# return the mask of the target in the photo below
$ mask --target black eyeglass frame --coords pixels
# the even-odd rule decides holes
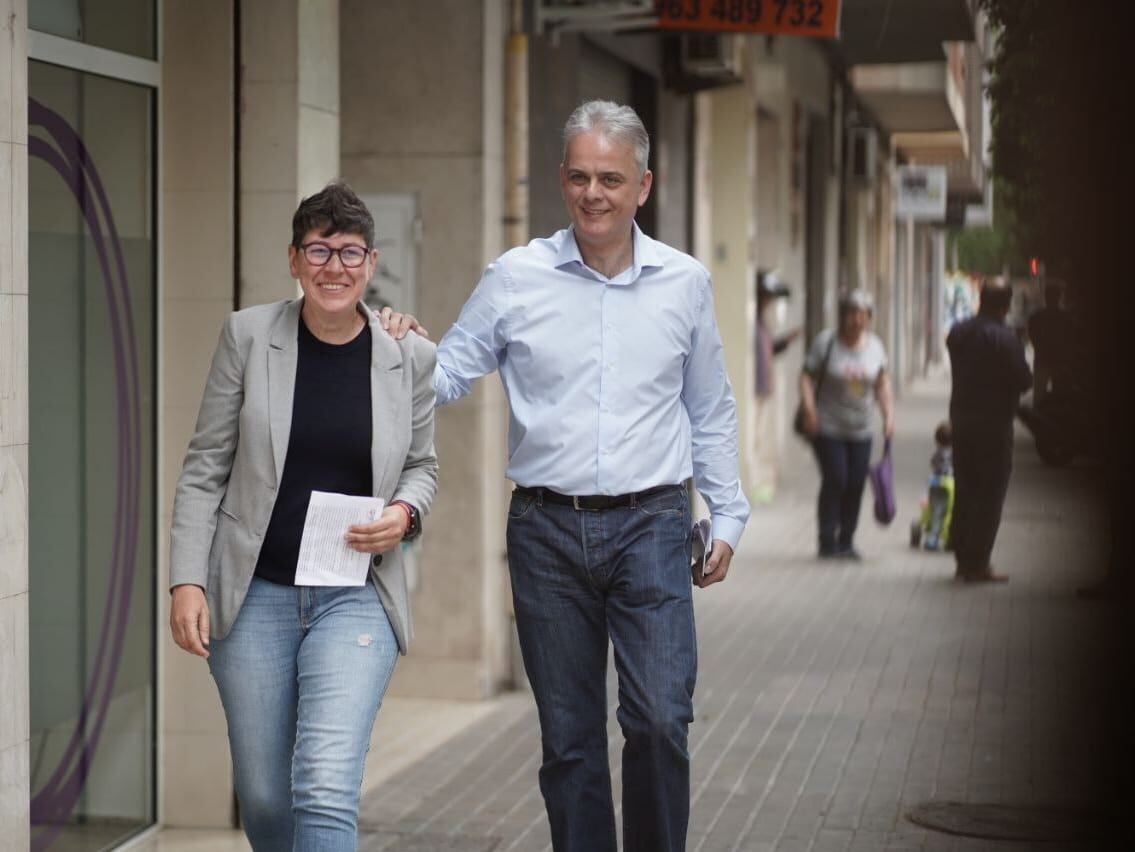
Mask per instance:
[[[303,254],[306,261],[313,266],[322,267],[328,265],[333,256],[338,255],[341,264],[344,268],[355,269],[364,265],[371,250],[355,244],[346,245],[339,248],[333,248],[325,243],[316,241],[302,244],[298,247]],[[349,249],[362,251],[360,262],[354,264],[348,263],[342,252]],[[327,258],[322,263],[312,259],[309,253],[310,248],[320,248],[328,252]]]

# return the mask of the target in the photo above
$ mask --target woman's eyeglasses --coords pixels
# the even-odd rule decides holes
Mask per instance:
[[[348,268],[356,268],[361,266],[367,258],[368,250],[364,247],[356,245],[349,245],[334,249],[322,243],[308,243],[300,246],[305,258],[309,264],[320,267],[326,265],[334,254],[338,254],[342,266]]]

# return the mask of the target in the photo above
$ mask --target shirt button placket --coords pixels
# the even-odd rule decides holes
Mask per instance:
[[[609,441],[609,419],[612,372],[612,341],[611,337],[612,325],[608,318],[609,314],[608,301],[611,295],[611,287],[604,283],[600,306],[601,364],[598,398],[599,404],[598,427],[598,438],[599,456],[597,460],[597,475],[596,490],[601,493],[607,480],[605,463],[611,452]]]

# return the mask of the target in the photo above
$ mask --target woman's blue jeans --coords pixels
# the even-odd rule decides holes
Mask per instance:
[[[398,654],[396,638],[372,582],[360,587],[288,587],[254,577],[234,626],[225,638],[211,641],[209,664],[224,706],[233,761],[234,779],[244,829],[255,852],[355,852],[357,845],[357,816],[364,762],[374,721]]]
[[[690,566],[690,508],[685,491],[677,485],[630,507],[585,512],[515,492],[511,501],[507,534],[508,556],[522,656],[539,711],[543,756],[539,777],[556,852],[616,852],[616,832],[608,758],[606,674],[609,642],[613,644],[618,681],[618,718],[625,740],[622,759],[624,849],[628,852],[677,852],[685,848],[689,809],[689,758],[687,743],[697,663]]]
[[[821,554],[828,555],[847,551],[852,548],[870,462],[872,442],[870,438],[855,440],[819,435],[813,444],[822,479],[817,508],[819,532],[819,549]]]

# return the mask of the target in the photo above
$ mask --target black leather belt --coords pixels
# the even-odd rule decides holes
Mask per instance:
[[[623,507],[634,508],[638,502],[666,491],[681,487],[676,485],[661,485],[638,492],[619,495],[565,495],[543,487],[534,487],[516,486],[515,492],[527,496],[535,497],[538,501],[571,506],[578,511],[601,511],[607,509]]]

